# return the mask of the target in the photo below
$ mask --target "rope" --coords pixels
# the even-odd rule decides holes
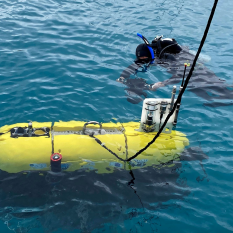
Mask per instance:
[[[128,159],[124,160],[126,159],[123,159],[120,157],[115,153],[105,146],[98,138],[94,137],[95,136],[91,134],[90,136],[89,134],[90,137],[95,139],[96,142],[108,151],[118,159],[124,162],[128,161]]]
[[[207,25],[203,36],[198,50],[193,62],[192,66],[188,75],[186,79],[183,87],[177,98],[177,99],[173,107],[173,108],[166,118],[162,126],[158,132],[152,140],[143,148],[139,151],[133,156],[128,159],[127,161],[129,161],[135,158],[148,148],[150,145],[154,143],[161,133],[166,125],[170,117],[171,117],[175,110],[178,104],[181,102],[182,96],[188,84],[193,72],[195,66],[198,58],[203,46],[205,41],[211,24],[216,8],[218,1],[219,0],[215,0]]]
[[[118,159],[122,161],[123,162],[127,162],[127,160],[125,160],[120,157],[115,153],[105,146],[98,138],[94,137],[94,135],[88,135],[93,138],[94,138],[97,143],[107,150]],[[160,165],[153,166],[156,167],[161,168],[161,167],[169,165],[178,159],[179,159],[179,156],[175,157],[172,159],[166,162],[162,162],[162,161],[158,164]]]
[[[127,140],[127,136],[125,134],[125,130],[124,128],[123,135],[124,133],[125,143],[126,155],[126,159],[128,159],[128,149]],[[125,127],[121,124],[123,128]]]
[[[159,136],[161,134],[169,119],[172,115],[176,109],[177,107],[181,102],[182,97],[185,90],[188,84],[193,72],[198,58],[206,39],[216,8],[218,1],[219,0],[215,0],[214,4],[212,8],[210,16],[208,20],[207,25],[202,38],[199,48],[193,62],[192,66],[188,75],[185,81],[184,85],[179,94],[175,103],[174,104],[173,108],[168,115],[165,120],[162,126],[159,130],[158,132],[152,140],[143,148],[136,153],[136,154],[125,160],[121,158],[104,145],[99,139],[94,137],[93,135],[89,135],[89,136],[94,138],[98,144],[99,144],[120,160],[124,162],[128,162],[135,158],[147,149],[150,145],[154,143],[155,141]]]

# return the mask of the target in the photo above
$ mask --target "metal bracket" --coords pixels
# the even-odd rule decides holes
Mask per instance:
[[[101,134],[102,124],[96,121],[90,121],[86,123],[85,123],[83,127],[82,133],[85,135],[86,127],[87,125],[92,124],[98,124],[100,126],[99,130],[99,134]]]

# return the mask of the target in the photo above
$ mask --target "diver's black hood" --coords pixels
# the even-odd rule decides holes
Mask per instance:
[[[144,56],[149,58],[150,60],[151,58],[151,54],[149,50],[147,45],[144,43],[139,45],[138,45],[136,49],[136,56],[138,60],[140,56],[141,57],[145,57]]]
[[[144,64],[148,63],[152,60],[150,50],[149,52],[148,46],[144,43],[139,45],[138,45],[136,49],[135,56],[136,54],[136,58],[135,63],[138,64]],[[146,59],[141,59],[138,57],[149,57]]]

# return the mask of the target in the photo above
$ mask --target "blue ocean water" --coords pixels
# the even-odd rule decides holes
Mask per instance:
[[[194,51],[198,49],[213,2],[199,0],[187,2],[183,0],[134,1],[48,0],[5,0],[0,3],[1,34],[0,42],[0,126],[29,121],[29,120],[42,122],[79,120],[84,121],[94,120],[102,122],[118,121],[123,122],[136,121],[140,119],[142,103],[133,105],[127,101],[123,84],[116,82],[122,72],[135,58],[135,48],[142,41],[135,35],[139,32],[151,40],[157,35],[174,38],[182,45]],[[179,192],[173,187],[163,188],[165,180],[158,181],[152,171],[135,173],[135,192],[117,181],[125,180],[128,173],[118,173],[113,177],[90,175],[85,182],[92,184],[95,178],[104,186],[94,188],[97,197],[100,189],[111,190],[112,196],[101,202],[85,198],[85,191],[75,199],[72,195],[77,184],[82,190],[82,183],[70,185],[68,191],[62,185],[45,190],[46,205],[27,190],[41,187],[30,187],[32,180],[21,180],[23,189],[20,196],[1,190],[0,211],[0,232],[88,232],[178,232],[233,232],[232,179],[233,162],[231,157],[233,140],[232,127],[232,115],[233,105],[213,107],[206,105],[208,101],[187,90],[183,97],[177,130],[186,134],[190,142],[190,147],[199,147],[209,158],[202,161],[183,161],[175,176],[170,179],[176,181],[171,184],[180,185]],[[208,56],[208,62],[204,62],[205,66],[232,87],[232,59],[233,46],[231,40],[233,33],[233,2],[229,0],[219,2],[202,54]],[[139,75],[150,83],[167,80],[172,75],[160,67],[154,67],[147,72]],[[147,91],[148,97],[170,97],[172,84],[159,89],[155,92]],[[149,179],[156,180],[153,187],[147,186],[145,190],[141,184]],[[34,208],[30,215],[22,215],[23,209]],[[7,189],[8,183],[2,175],[1,180]],[[225,99],[218,102],[228,104],[232,99]],[[152,208],[143,208],[146,203]],[[119,205],[118,196],[123,201]],[[79,225],[74,223],[79,220]]]

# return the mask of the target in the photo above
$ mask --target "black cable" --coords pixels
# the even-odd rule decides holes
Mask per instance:
[[[121,158],[115,153],[105,146],[98,138],[94,137],[94,135],[88,135],[91,137],[95,139],[95,141],[105,149],[107,150],[118,159],[124,162],[128,162],[128,161]],[[154,166],[160,168],[163,166],[166,166],[171,164],[178,159],[179,159],[179,156],[178,156],[176,157],[175,157],[172,159],[166,162],[160,162],[159,165]],[[135,178],[133,177],[131,173],[130,173],[133,178],[129,183],[133,183],[133,182]]]
[[[166,125],[170,117],[171,117],[175,110],[177,106],[177,104],[181,102],[181,99],[184,92],[188,84],[193,72],[195,66],[198,58],[203,46],[207,36],[214,14],[218,1],[219,0],[215,0],[207,25],[204,33],[198,50],[193,62],[192,66],[188,75],[186,79],[183,87],[177,98],[177,99],[173,107],[173,108],[166,118],[162,126],[159,130],[158,132],[152,140],[152,141],[147,144],[144,148],[137,152],[134,156],[130,157],[127,161],[129,161],[135,158],[144,151],[152,144],[154,143],[161,133]]]
[[[4,133],[0,133],[0,137],[2,135],[10,132],[10,130]]]
[[[93,136],[95,135],[91,134],[89,136],[95,139],[96,142],[100,145],[107,150],[118,159],[124,162],[128,161],[128,159],[124,160],[126,159],[123,159],[120,157],[115,153],[105,146],[100,140],[101,139],[99,139]]]
[[[188,84],[191,77],[198,58],[203,46],[207,36],[216,8],[218,1],[219,0],[215,0],[210,16],[208,20],[207,25],[202,38],[199,48],[193,62],[192,66],[188,75],[185,81],[184,85],[179,94],[175,103],[174,104],[173,108],[167,116],[162,126],[152,140],[143,148],[136,153],[136,154],[125,160],[121,158],[116,154],[106,147],[99,139],[94,137],[93,135],[89,135],[89,136],[94,138],[98,144],[99,144],[120,160],[124,162],[128,162],[135,158],[147,149],[150,145],[154,143],[155,141],[159,136],[161,134],[169,119],[172,115],[176,109],[177,107],[181,102],[182,96]]]
[[[187,65],[185,65],[185,67],[182,81],[181,87],[183,87],[183,86],[185,75]]]
[[[123,125],[121,124],[124,130],[123,132],[125,140],[125,144],[126,154],[126,159],[128,159],[128,149],[127,140],[127,136],[125,134],[125,130]]]
[[[54,137],[53,130],[53,126],[51,126],[51,138],[52,150],[52,154],[54,154]]]

